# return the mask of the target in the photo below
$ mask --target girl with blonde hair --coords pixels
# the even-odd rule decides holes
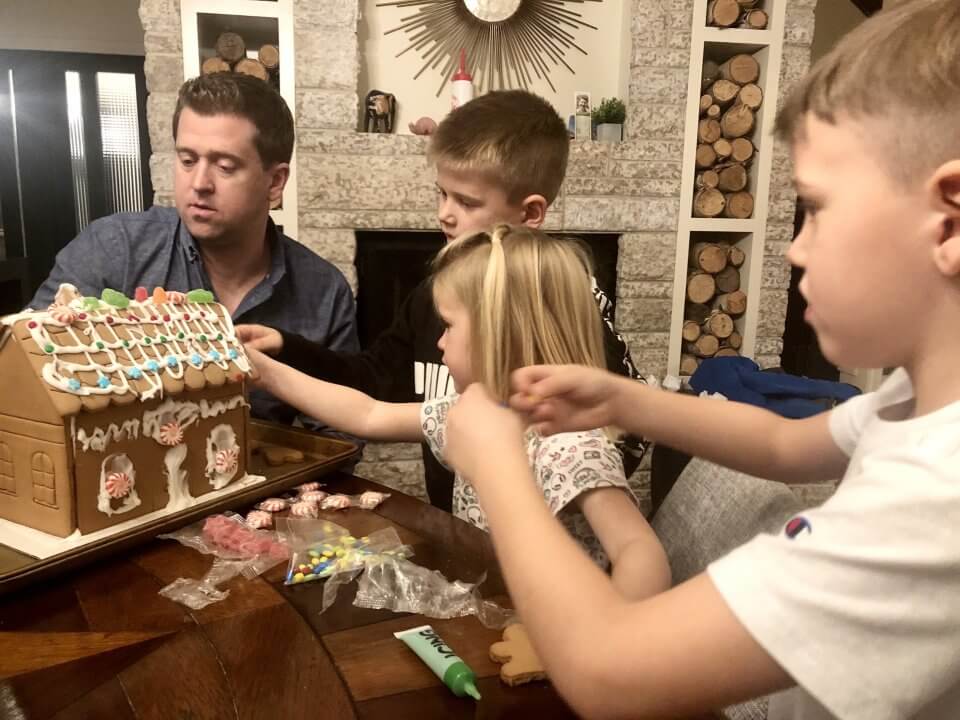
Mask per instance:
[[[498,225],[491,231],[460,238],[446,246],[433,262],[433,299],[446,328],[438,344],[458,394],[472,383],[480,383],[502,404],[509,398],[510,373],[532,364],[578,364],[605,368],[601,323],[592,293],[589,255],[577,242],[551,237],[533,228]],[[625,478],[621,458],[605,428],[542,437],[531,431],[525,437],[527,459],[547,504],[579,544],[601,568],[611,564],[614,583],[626,597],[643,597],[669,588],[670,574],[663,549],[640,513]],[[248,350],[260,374],[259,384],[274,395],[327,425],[363,438],[386,441],[426,441],[438,460],[444,462],[446,417],[457,400],[457,394],[418,403],[389,403],[377,401],[358,391],[312,378],[253,350]],[[456,475],[452,513],[485,530],[487,519],[468,478]]]

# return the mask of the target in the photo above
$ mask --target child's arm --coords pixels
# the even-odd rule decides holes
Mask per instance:
[[[614,425],[688,453],[758,477],[789,482],[810,482],[841,477],[850,459],[835,444],[829,430],[829,412],[802,420],[790,420],[765,410],[741,403],[720,401],[670,393],[621,378],[600,370],[578,366],[536,366],[518,370],[513,377],[515,394],[511,399],[511,405],[529,416],[546,433]]]
[[[607,487],[596,489],[578,496],[577,502],[611,562],[611,577],[614,588],[627,600],[636,600],[645,598],[669,589],[671,582],[671,572],[665,552],[653,531],[625,490],[620,488]]]
[[[792,680],[749,635],[705,574],[661,595],[635,603],[624,600],[603,573],[582,552],[548,510],[532,478],[523,446],[521,420],[492,402],[478,386],[469,387],[450,414],[447,427],[447,457],[459,471],[470,477],[485,511],[511,597],[555,686],[579,714],[593,718],[622,717],[638,718],[683,716],[713,709],[790,686]]]
[[[247,346],[246,352],[259,376],[257,383],[273,395],[304,413],[336,429],[367,439],[418,442],[424,440],[420,424],[418,403],[390,403],[380,402],[356,390],[312,378]]]

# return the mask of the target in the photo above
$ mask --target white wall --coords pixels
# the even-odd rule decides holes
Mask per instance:
[[[135,55],[144,55],[144,36],[138,14],[139,0],[0,0],[0,49],[12,49]]]
[[[423,116],[430,116],[439,122],[450,109],[449,82],[438,99],[436,93],[442,79],[438,69],[425,71],[416,81],[412,78],[424,62],[412,50],[400,58],[394,57],[407,46],[406,33],[398,32],[384,37],[384,32],[397,26],[402,18],[413,14],[416,8],[376,7],[377,0],[361,0],[361,19],[358,31],[361,53],[361,70],[357,91],[362,101],[368,91],[374,88],[395,94],[397,101],[396,133],[408,133],[407,123]],[[565,119],[573,110],[575,92],[585,90],[591,93],[594,105],[598,105],[602,97],[618,96],[625,100],[629,72],[629,48],[624,52],[624,40],[629,41],[629,0],[604,0],[598,3],[569,4],[567,8],[582,14],[584,20],[599,29],[582,28],[575,31],[576,41],[587,53],[586,57],[575,49],[569,49],[564,57],[575,71],[575,76],[561,65],[552,68],[551,79],[557,90],[555,94],[544,81],[538,81],[528,89],[548,99]]]

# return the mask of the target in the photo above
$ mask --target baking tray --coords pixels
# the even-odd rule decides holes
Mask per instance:
[[[239,488],[236,493],[227,494],[160,518],[154,518],[124,532],[40,559],[0,543],[0,596],[32,582],[37,582],[150,540],[157,535],[186,525],[208,515],[231,509],[244,508],[265,497],[278,494],[296,485],[321,478],[359,459],[360,447],[355,443],[323,436],[301,429],[252,419],[250,426],[252,445],[248,474],[265,476],[266,480],[255,485]],[[266,445],[298,450],[303,453],[304,462],[273,467],[267,464],[260,449]]]

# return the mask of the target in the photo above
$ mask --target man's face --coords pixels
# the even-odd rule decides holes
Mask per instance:
[[[454,171],[441,163],[437,165],[438,219],[441,229],[449,241],[459,236],[489,230],[497,223],[521,224],[524,220],[524,208],[521,204],[510,203],[505,192],[474,173]]]
[[[279,198],[286,178],[286,163],[264,168],[254,144],[256,129],[252,122],[236,115],[224,114],[208,116],[200,115],[185,107],[179,118],[176,142],[176,158],[174,185],[176,206],[181,218],[195,239],[214,244],[225,244],[235,241],[238,232],[265,222],[272,200]]]

